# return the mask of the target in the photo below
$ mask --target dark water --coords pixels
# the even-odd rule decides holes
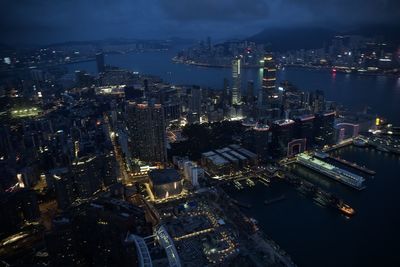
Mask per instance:
[[[278,81],[290,81],[299,88],[306,91],[311,91],[319,89],[324,91],[327,99],[343,104],[354,110],[359,111],[363,110],[366,106],[370,107],[372,112],[386,117],[396,124],[400,124],[400,78],[380,76],[352,75],[339,73],[334,75],[328,71],[320,70],[308,70],[291,68],[287,68],[278,72]],[[167,52],[149,52],[126,54],[119,54],[107,55],[105,60],[107,64],[129,69],[141,73],[157,75],[161,77],[167,82],[175,84],[185,84],[189,85],[194,84],[217,89],[222,88],[223,78],[231,78],[231,70],[226,68],[209,68],[172,63],[171,59],[175,54],[177,50],[172,50]],[[260,87],[262,73],[260,69],[244,69],[242,72],[242,88],[246,88],[246,84],[248,80],[254,80],[256,90]],[[96,63],[93,61],[67,65],[72,72],[77,69],[86,70],[91,73],[96,73]]]
[[[369,149],[349,147],[337,152],[341,157],[369,167],[377,172],[374,178],[369,178],[366,183],[367,187],[364,191],[359,192],[320,176],[306,169],[298,168],[299,174],[327,189],[336,193],[357,210],[357,214],[350,220],[332,209],[322,207],[283,182],[276,182],[269,188],[259,185],[239,191],[232,190],[232,195],[239,200],[252,204],[253,208],[245,211],[258,220],[262,229],[287,251],[300,266],[400,266],[400,188],[400,157]],[[370,106],[373,112],[386,117],[396,124],[400,124],[400,79],[396,77],[348,75],[339,73],[334,75],[326,71],[315,71],[287,68],[278,73],[280,81],[287,80],[303,90],[323,90],[327,98],[345,105],[355,110],[361,110],[366,106]],[[175,64],[170,60],[176,51],[152,52],[121,55],[109,55],[105,58],[107,64],[130,69],[138,72],[161,76],[165,81],[176,84],[196,84],[217,89],[222,88],[223,78],[232,76],[230,69],[208,68]],[[243,88],[248,79],[255,80],[256,88],[260,86],[260,71],[256,69],[245,69],[242,74]],[[69,65],[70,70],[83,69],[95,74],[95,61]],[[285,200],[266,206],[263,201],[283,194],[287,195]]]
[[[334,210],[322,206],[302,194],[293,187],[281,181],[276,181],[268,188],[260,184],[252,188],[247,188],[241,191],[230,189],[230,194],[236,199],[253,205],[252,209],[243,211],[258,220],[262,229],[288,252],[299,266],[400,266],[399,242],[400,238],[400,215],[399,211],[400,197],[400,177],[398,173],[400,166],[400,157],[369,149],[349,147],[339,150],[336,154],[343,158],[354,161],[377,171],[377,175],[366,179],[367,188],[360,192],[321,176],[309,170],[302,168],[296,169],[301,176],[329,191],[334,192],[352,206],[357,212],[355,216],[349,219]],[[283,195],[287,196],[285,200],[265,206],[263,200]]]

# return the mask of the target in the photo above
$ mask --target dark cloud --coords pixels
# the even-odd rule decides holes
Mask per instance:
[[[160,6],[170,19],[188,21],[194,21],[198,20],[203,21],[218,21],[250,19],[251,20],[266,19],[269,13],[269,5],[267,1],[261,0],[199,0],[183,1],[185,0],[167,0],[169,1],[160,0]]]
[[[359,26],[367,23],[398,22],[400,18],[400,0],[395,0],[1,0],[0,17],[0,33],[2,37],[0,42],[15,43],[21,42],[28,43],[38,43],[71,40],[90,40],[114,37],[151,38],[163,38],[171,35],[189,37],[203,37],[209,35],[217,37],[243,36],[252,34],[266,27],[310,25],[321,27],[328,26],[332,28],[338,27]]]

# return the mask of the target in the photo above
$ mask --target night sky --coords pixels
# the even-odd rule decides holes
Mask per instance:
[[[151,38],[158,39],[174,36],[196,38],[202,38],[209,36],[216,38],[229,38],[249,36],[265,28],[282,27],[301,27],[305,26],[322,27],[328,27],[336,30],[343,29],[352,29],[367,24],[386,23],[395,24],[400,22],[400,0],[394,0],[68,0],[1,0],[0,5],[0,43],[47,43],[51,42],[93,40],[118,37],[135,38]]]

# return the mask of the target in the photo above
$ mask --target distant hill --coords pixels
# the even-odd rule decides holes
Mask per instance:
[[[324,43],[328,43],[338,32],[332,30],[321,28],[276,28],[272,29],[266,29],[246,39],[249,41],[252,41],[258,43],[262,43],[269,44],[269,48],[273,51],[285,51],[302,48],[307,49],[318,48],[322,47]]]
[[[339,31],[323,28],[274,28],[266,29],[254,35],[247,38],[246,40],[253,41],[257,43],[262,43],[269,44],[270,49],[273,51],[285,51],[304,48],[305,49],[321,48],[325,44],[329,44],[334,36],[339,34],[343,35],[347,34],[356,35],[361,35],[367,37],[372,37],[381,36],[382,40],[393,43],[397,45],[400,44],[400,25],[366,25],[353,30]]]

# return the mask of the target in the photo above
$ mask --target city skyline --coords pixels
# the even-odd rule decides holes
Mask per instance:
[[[400,215],[396,212],[400,200],[398,172],[400,168],[400,42],[399,33],[400,2],[391,0],[374,1],[316,0],[226,0],[216,1],[150,0],[14,1],[6,0],[0,12],[0,34],[5,40],[0,49],[0,266],[78,266],[191,267],[195,266],[260,267],[335,267],[396,266],[400,261],[398,249]]]

